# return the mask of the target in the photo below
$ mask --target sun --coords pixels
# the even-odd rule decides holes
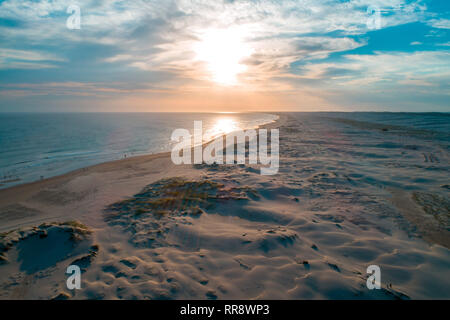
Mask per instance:
[[[205,62],[212,81],[222,85],[237,85],[237,76],[248,69],[242,62],[243,59],[250,56],[254,50],[244,41],[244,33],[240,30],[236,28],[229,28],[227,29],[208,29],[201,33],[200,40],[196,45],[194,49],[196,56],[196,60]]]

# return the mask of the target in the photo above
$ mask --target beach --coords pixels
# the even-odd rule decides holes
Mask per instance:
[[[168,153],[138,156],[99,164],[47,179],[0,190],[0,299],[450,299],[450,280],[446,277],[450,263],[450,216],[448,176],[449,164],[448,141],[436,139],[430,130],[414,130],[398,125],[369,125],[364,121],[320,114],[280,113],[278,121],[262,126],[267,129],[278,128],[280,133],[280,167],[277,175],[260,175],[260,165],[174,165]],[[82,267],[81,290],[69,290],[66,286],[66,268],[73,263]],[[372,265],[380,266],[382,289],[370,290],[366,287],[367,268]]]

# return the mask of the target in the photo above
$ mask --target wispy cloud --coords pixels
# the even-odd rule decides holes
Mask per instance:
[[[57,66],[51,63],[64,61],[64,59],[55,55],[51,53],[35,51],[31,50],[20,50],[5,48],[0,48],[0,69],[38,69],[53,68]]]
[[[423,52],[406,53],[387,53],[377,52],[376,54],[364,55],[345,55],[343,60],[339,62],[310,64],[304,67],[305,72],[299,77],[304,79],[319,80],[341,86],[374,84],[391,86],[400,82],[412,84],[416,83],[419,85],[427,82],[427,86],[432,85],[439,86],[443,85],[450,75],[450,70],[447,63],[450,59],[450,52],[428,51]],[[331,81],[338,78],[342,81]],[[414,68],[410,68],[413,64]]]
[[[433,19],[428,22],[428,24],[435,28],[446,29],[450,29],[450,19],[446,19],[442,18],[443,19]]]

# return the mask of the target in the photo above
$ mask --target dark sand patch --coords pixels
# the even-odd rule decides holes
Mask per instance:
[[[450,249],[450,210],[449,201],[440,195],[428,193],[418,192],[410,193],[402,190],[392,189],[392,202],[404,216],[408,220],[415,225],[424,239],[431,243],[436,243]]]
[[[33,200],[43,203],[51,205],[56,205],[58,206],[65,205],[72,202],[80,201],[90,194],[87,191],[83,192],[72,192],[59,189],[45,189],[36,194],[33,198]]]
[[[249,194],[255,195],[255,191],[248,187],[239,187],[229,186],[209,180],[188,180],[176,177],[158,181],[146,187],[139,193],[129,199],[115,203],[107,207],[105,211],[105,220],[112,225],[119,225],[132,234],[131,242],[138,246],[150,247],[166,245],[165,235],[168,231],[168,223],[173,221],[176,217],[190,216],[197,217],[205,213],[219,203],[231,200],[249,200]],[[179,219],[178,223],[186,223],[183,219]]]
[[[20,204],[13,204],[0,209],[0,221],[5,221],[18,220],[31,217],[36,216],[41,213],[39,210],[24,206]]]

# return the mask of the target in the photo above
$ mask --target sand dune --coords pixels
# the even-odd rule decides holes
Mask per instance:
[[[0,298],[39,299],[61,298],[80,299],[391,299],[450,298],[450,281],[446,276],[450,264],[448,210],[448,188],[443,187],[448,177],[448,153],[439,145],[429,145],[415,130],[411,136],[400,135],[379,127],[303,114],[281,114],[278,122],[270,125],[280,128],[280,172],[272,177],[259,175],[259,165],[173,166],[168,154],[131,158],[90,167],[58,177],[0,191],[0,223],[1,233]],[[67,290],[65,268],[74,263],[82,266],[82,290]],[[367,290],[367,266],[380,265],[382,276],[382,290]],[[75,220],[81,223],[60,223]]]

